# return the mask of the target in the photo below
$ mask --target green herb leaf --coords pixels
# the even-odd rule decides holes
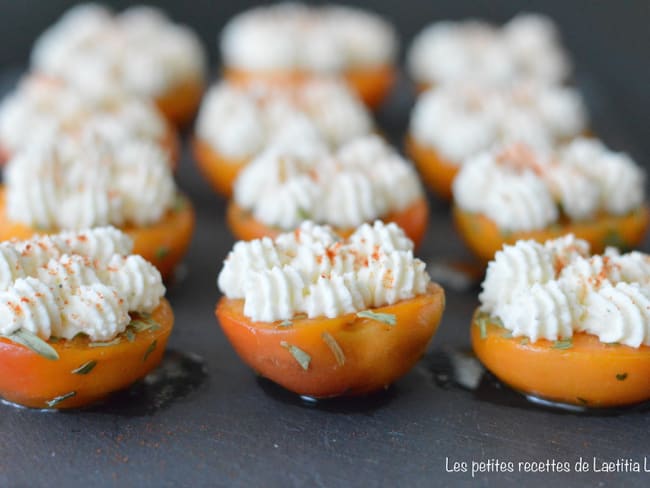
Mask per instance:
[[[568,339],[559,340],[555,341],[552,346],[553,349],[557,349],[564,350],[571,348],[573,346],[572,339],[573,338],[566,338]]]
[[[628,376],[628,374],[626,373],[618,373],[620,374],[616,374],[616,379],[619,381],[624,381]]]
[[[155,254],[156,259],[158,260],[162,260],[164,259],[169,255],[170,251],[169,247],[165,246],[160,246],[160,247],[156,249]]]
[[[487,337],[487,328],[488,318],[486,314],[479,314],[476,318],[475,323],[477,327],[479,327],[480,331],[480,335],[481,339],[486,339]]]
[[[48,407],[53,408],[57,406],[63,402],[64,401],[75,396],[76,396],[76,391],[72,391],[65,394],[56,397],[51,400],[45,402]]]
[[[309,212],[303,208],[302,207],[298,207],[296,213],[297,211],[297,215],[300,220],[309,220],[311,217]]]
[[[116,345],[120,343],[122,338],[118,336],[114,339],[110,341],[104,341],[90,342],[87,346],[93,348],[104,347],[108,347]]]
[[[127,328],[125,331],[125,335],[127,339],[130,343],[133,343],[134,342],[136,337],[134,332],[131,328]]]
[[[71,374],[85,375],[91,372],[97,364],[97,360],[90,360],[72,371]]]
[[[174,201],[173,207],[173,211],[177,213],[182,211],[183,210],[184,210],[187,205],[187,200],[185,196],[181,194],[177,194]]]
[[[292,321],[287,319],[288,320],[284,320],[278,324],[278,326],[283,327],[289,327],[293,325],[293,323]]]
[[[512,338],[513,337],[512,332],[513,331],[507,330],[506,331],[502,333],[501,337],[508,339]]]
[[[289,351],[302,368],[304,370],[308,370],[311,359],[310,355],[301,349],[285,341],[281,341],[280,345]]]
[[[499,317],[493,316],[487,316],[487,322],[497,327],[505,329],[505,325],[504,327],[502,320]]]
[[[615,247],[619,249],[624,249],[628,246],[617,230],[613,229],[609,229],[602,242],[607,246],[611,246]]]
[[[155,349],[156,349],[157,345],[157,340],[154,340],[149,346],[146,351],[143,358],[143,362],[146,362],[148,358]]]
[[[397,321],[395,314],[380,313],[374,312],[370,310],[364,310],[366,311],[361,311],[356,314],[357,317],[366,318],[378,321],[386,324],[391,326],[395,326]]]
[[[154,331],[161,329],[161,325],[149,316],[144,315],[139,318],[135,319],[130,322],[128,327],[134,329],[136,333],[138,333],[149,330]]]
[[[49,360],[58,360],[59,356],[55,349],[50,346],[47,342],[31,332],[23,329],[19,329],[12,333],[12,334],[0,336],[8,339],[13,342],[21,345],[29,349],[35,353]]]
[[[520,340],[520,344],[522,345],[526,345],[530,342],[529,341],[528,337],[524,337]]]
[[[345,356],[340,346],[333,336],[328,332],[326,331],[322,333],[322,337],[324,341],[330,349],[335,357],[336,361],[339,366],[343,366],[345,363]]]

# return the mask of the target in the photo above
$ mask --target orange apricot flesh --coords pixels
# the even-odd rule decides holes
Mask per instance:
[[[190,78],[172,87],[154,99],[155,104],[170,123],[177,127],[181,127],[191,121],[198,108],[205,87],[204,80],[198,79]]]
[[[195,214],[191,203],[188,198],[179,193],[174,208],[170,209],[160,222],[151,225],[139,227],[133,226],[126,226],[120,229],[130,236],[134,242],[133,252],[140,255],[157,267],[164,279],[171,278],[176,267],[180,263],[188,248],[193,234],[195,223]],[[0,241],[14,239],[28,239],[37,234],[51,234],[61,232],[57,229],[47,230],[37,229],[25,224],[11,220],[7,217],[5,188],[0,188]]]
[[[395,82],[396,76],[396,69],[388,64],[382,66],[351,69],[341,73],[341,76],[349,86],[370,109],[377,109],[388,95]],[[224,78],[235,84],[244,85],[259,82],[281,87],[290,87],[302,84],[318,76],[311,73],[300,71],[251,71],[229,67],[224,70]]]
[[[596,336],[584,333],[575,333],[571,341],[558,348],[558,343],[542,339],[533,343],[521,337],[513,337],[504,329],[484,315],[476,312],[471,329],[471,342],[477,358],[500,380],[516,390],[552,401],[597,408],[631,405],[650,400],[650,347],[642,346],[638,348],[601,343]],[[482,326],[479,317],[483,318]]]
[[[423,180],[428,188],[441,198],[448,201],[452,199],[452,184],[461,167],[441,156],[437,151],[418,142],[411,136],[407,136],[405,143],[405,148],[408,155],[413,161],[421,175]]]
[[[471,213],[454,206],[453,211],[454,222],[459,233],[471,251],[482,261],[487,262],[493,258],[496,252],[502,248],[504,244],[513,244],[520,239],[530,239],[540,242],[557,238],[570,233],[589,242],[593,253],[598,254],[602,253],[607,246],[615,246],[623,249],[637,247],[642,241],[647,231],[650,215],[648,207],[644,205],[629,214],[618,216],[603,214],[590,221],[579,222],[564,220],[555,225],[544,229],[529,231],[521,231],[505,233],[501,231],[493,220],[482,214]]]
[[[225,197],[230,198],[232,195],[234,183],[239,173],[249,162],[249,158],[228,158],[215,151],[210,144],[200,139],[196,138],[193,142],[193,151],[195,159],[200,170],[203,175],[215,191]]]
[[[232,200],[228,205],[226,213],[226,220],[234,236],[241,240],[251,240],[266,237],[275,238],[280,234],[288,231],[269,226],[256,219],[251,213],[241,207]],[[392,222],[397,224],[414,243],[416,248],[420,245],[425,236],[428,223],[428,204],[425,198],[419,198],[403,211],[391,213],[380,219],[387,223]],[[347,229],[333,228],[334,232],[345,239],[357,229]]]
[[[373,312],[394,315],[395,324],[391,325],[374,319],[361,317],[353,313],[334,318],[294,318],[289,324],[253,322],[243,314],[243,300],[220,298],[215,312],[223,331],[242,360],[261,375],[298,394],[321,398],[362,395],[372,393],[388,386],[408,372],[425,352],[427,345],[437,329],[445,304],[444,290],[436,284],[430,284],[426,293],[393,305],[377,308]],[[291,348],[297,348],[309,357],[308,364],[299,364]]]
[[[150,316],[160,327],[134,332],[130,340],[122,333],[115,340],[104,343],[91,343],[87,337],[47,342],[58,353],[59,359],[48,359],[6,338],[0,338],[0,396],[8,401],[28,407],[66,409],[89,405],[131,385],[144,377],[161,362],[174,322],[173,312],[168,302],[164,298]]]

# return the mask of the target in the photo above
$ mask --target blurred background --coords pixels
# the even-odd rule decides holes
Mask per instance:
[[[400,35],[402,54],[416,33],[428,23],[434,20],[478,17],[501,23],[523,10],[546,13],[557,22],[562,32],[565,44],[571,53],[577,70],[577,82],[584,91],[588,102],[598,112],[601,108],[592,105],[605,102],[605,115],[614,119],[605,124],[596,120],[596,132],[615,148],[628,151],[644,166],[650,166],[650,22],[650,0],[533,0],[524,2],[519,0],[357,0],[344,3],[373,10],[383,15],[395,25]],[[45,28],[56,20],[64,10],[79,2],[67,0],[0,0],[0,13],[3,17],[0,47],[0,65],[4,70],[24,67],[33,41]],[[218,67],[218,34],[225,23],[232,15],[259,2],[241,0],[237,1],[213,0],[155,0],[146,2],[113,0],[102,2],[118,10],[129,5],[144,3],[161,7],[175,20],[188,24],[197,31],[209,52],[212,65]],[[625,135],[624,139],[603,133],[612,125]]]

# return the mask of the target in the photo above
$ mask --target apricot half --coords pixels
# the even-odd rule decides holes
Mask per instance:
[[[341,73],[341,76],[349,86],[370,109],[377,109],[385,99],[393,86],[396,78],[396,69],[388,64],[375,67],[366,67],[347,70]],[[289,87],[301,84],[313,78],[315,74],[302,71],[251,71],[229,67],[224,70],[224,78],[235,84],[244,85],[260,82],[281,87],[285,86]]]
[[[86,337],[77,337],[71,340],[50,340],[46,343],[56,352],[55,358],[49,358],[6,338],[0,338],[0,396],[13,403],[34,408],[68,409],[86,406],[104,398],[114,392],[126,388],[145,376],[161,362],[174,322],[173,312],[168,302],[164,298],[150,316],[144,317],[134,313],[134,325],[111,341],[93,343]]]
[[[252,321],[243,314],[243,300],[223,297],[217,304],[216,315],[226,336],[242,360],[261,375],[298,394],[321,398],[367,394],[386,387],[408,372],[424,353],[439,324],[445,305],[444,290],[432,282],[425,294],[387,306],[374,309],[369,313],[353,313],[334,318],[295,318],[290,321],[268,323]]]
[[[461,166],[441,156],[437,151],[418,142],[411,136],[407,136],[405,143],[405,148],[409,158],[413,160],[426,186],[442,199],[449,201],[452,197],[452,184],[459,171]]]
[[[169,279],[185,254],[192,238],[195,222],[195,214],[190,200],[185,196],[179,193],[173,208],[169,210],[160,222],[143,227],[127,226],[120,229],[133,239],[134,245],[133,253],[140,255],[157,267],[164,279]],[[42,230],[8,219],[6,209],[6,196],[4,188],[0,188],[0,241],[14,239],[28,239],[37,234],[46,234],[59,233],[59,229]]]
[[[503,382],[516,390],[552,401],[591,407],[610,407],[636,404],[650,399],[650,347],[644,346],[634,348],[623,345],[601,343],[596,336],[584,333],[575,333],[570,340],[553,342],[544,339],[531,343],[527,338],[512,337],[509,331],[498,325],[498,321],[477,311],[474,316],[471,328],[471,341],[475,354],[488,370]]]
[[[287,230],[271,227],[258,220],[248,211],[231,201],[227,208],[227,222],[233,234],[240,240],[251,240],[266,237],[274,238]],[[425,235],[428,223],[428,204],[425,198],[418,198],[415,202],[402,211],[391,213],[379,219],[387,223],[393,222],[403,229],[406,235],[413,241],[416,248],[420,245]],[[346,229],[332,228],[341,238],[346,238],[357,229],[352,228]]]
[[[557,238],[570,233],[589,242],[593,253],[598,254],[602,253],[607,246],[614,246],[623,249],[635,248],[641,243],[647,231],[650,215],[648,207],[644,205],[629,214],[618,216],[602,214],[592,221],[576,222],[565,220],[547,228],[538,230],[509,232],[501,231],[493,220],[482,214],[467,212],[455,205],[453,209],[453,217],[457,230],[471,251],[481,260],[487,262],[493,258],[496,252],[502,248],[504,244],[513,244],[520,239],[530,239],[541,242]]]

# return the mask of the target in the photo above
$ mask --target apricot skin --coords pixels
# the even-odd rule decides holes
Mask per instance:
[[[391,325],[372,319],[359,317],[353,313],[334,318],[293,319],[290,326],[271,323],[254,322],[243,315],[243,300],[223,298],[218,302],[215,312],[223,331],[242,360],[259,374],[298,394],[320,398],[365,395],[386,387],[408,372],[425,352],[427,345],[437,329],[445,304],[444,290],[436,284],[430,284],[426,293],[409,300],[372,310],[378,313],[395,314],[397,324]],[[287,345],[292,345],[309,354],[311,360],[305,370],[287,349]],[[344,359],[337,358],[323,337],[329,335],[340,347]]]
[[[518,391],[561,403],[598,408],[631,405],[650,400],[650,347],[644,345],[638,348],[601,343],[596,336],[583,333],[575,333],[568,348],[558,348],[554,342],[542,339],[533,343],[521,337],[511,337],[507,330],[488,320],[483,330],[477,323],[478,310],[471,325],[471,341],[475,354],[487,369],[503,382]]]

